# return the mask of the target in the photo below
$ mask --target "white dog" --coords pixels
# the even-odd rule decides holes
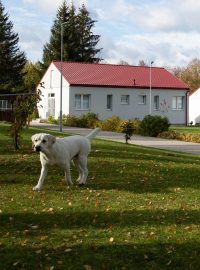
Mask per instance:
[[[70,169],[70,161],[73,160],[79,171],[79,176],[77,180],[80,185],[85,185],[88,174],[87,163],[87,157],[91,150],[91,145],[90,140],[94,137],[100,132],[100,128],[96,128],[90,133],[86,136],[80,136],[78,135],[61,138],[57,138],[49,134],[41,133],[36,134],[31,137],[34,147],[34,151],[40,152],[40,158],[42,169],[41,167],[41,172],[39,180],[37,184],[33,189],[35,191],[39,191],[41,188],[48,171],[48,165],[58,165],[64,169],[66,182],[70,185],[73,185],[71,178]]]

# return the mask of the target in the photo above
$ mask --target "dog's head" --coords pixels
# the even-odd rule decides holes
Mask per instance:
[[[49,150],[56,141],[56,137],[55,137],[52,135],[43,133],[39,133],[34,135],[30,138],[32,139],[33,147],[34,151],[39,152],[44,152],[44,153]]]

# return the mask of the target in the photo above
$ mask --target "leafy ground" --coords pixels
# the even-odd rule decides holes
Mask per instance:
[[[30,129],[23,133],[24,138],[22,147],[20,151],[13,150],[12,142],[7,135],[7,126],[0,124],[0,269],[34,269],[54,270],[58,269],[89,270],[142,270],[146,269],[159,270],[165,269],[176,270],[200,269],[200,165],[200,157],[191,155],[153,149],[99,140],[94,140],[92,145],[93,149],[89,157],[89,175],[87,188],[80,188],[76,186],[68,188],[63,181],[63,172],[56,167],[52,167],[41,192],[33,192],[32,188],[37,182],[40,171],[40,164],[38,155],[32,151],[30,137],[39,130]],[[77,176],[76,171],[72,166],[72,174],[74,180]]]

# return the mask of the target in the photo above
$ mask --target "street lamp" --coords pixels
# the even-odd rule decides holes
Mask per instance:
[[[60,132],[62,132],[62,95],[63,79],[62,73],[63,71],[63,31],[64,25],[68,22],[64,22],[62,23],[61,24],[61,52],[60,67]]]
[[[151,94],[152,86],[152,66],[154,62],[155,61],[151,61],[150,66],[150,79],[149,77],[150,87],[149,85],[150,89],[150,94],[149,109],[149,113],[151,116],[151,106],[152,92]]]

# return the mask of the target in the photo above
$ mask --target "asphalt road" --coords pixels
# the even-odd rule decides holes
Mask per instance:
[[[187,153],[200,155],[200,144],[198,143],[186,142],[182,141],[165,139],[159,138],[149,137],[137,135],[134,135],[129,143],[142,146],[174,151],[183,152]],[[101,131],[99,135],[96,137],[103,139],[121,142],[125,143],[124,135],[120,133],[115,132]],[[86,135],[87,134],[92,130],[90,129],[83,128],[69,127],[63,126],[63,132],[74,134]],[[54,125],[42,123],[38,123],[37,121],[33,121],[32,123],[31,121],[31,126],[35,128],[40,128],[48,130],[52,130],[59,131],[59,127],[58,125]]]

